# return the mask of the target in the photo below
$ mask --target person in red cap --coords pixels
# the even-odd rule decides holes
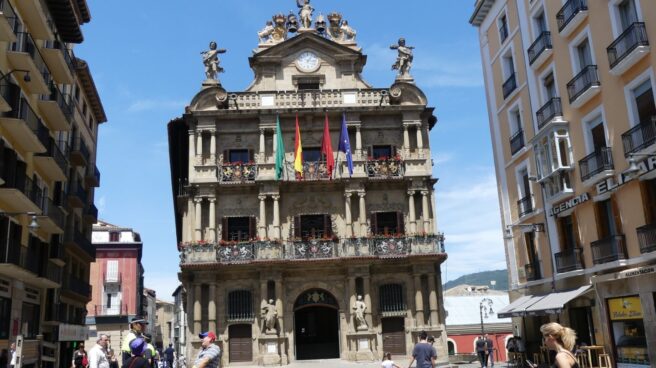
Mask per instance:
[[[193,368],[217,368],[220,366],[221,350],[214,342],[216,340],[216,336],[214,332],[210,331],[199,334],[199,338],[201,338],[201,348],[194,363]]]

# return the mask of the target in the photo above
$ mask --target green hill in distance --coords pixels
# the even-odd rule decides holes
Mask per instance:
[[[444,291],[459,285],[473,285],[484,286],[486,285],[495,290],[508,290],[508,278],[507,269],[501,270],[484,271],[465,275],[464,275],[454,280],[448,281],[444,286]],[[495,280],[496,284],[492,286],[490,281]]]

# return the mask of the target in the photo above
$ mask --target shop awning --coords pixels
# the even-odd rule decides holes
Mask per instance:
[[[585,293],[591,289],[591,285],[585,285],[573,290],[553,293],[545,295],[545,296],[534,304],[526,308],[526,315],[542,315],[559,314],[567,303]]]
[[[525,311],[526,307],[531,305],[537,302],[537,301],[543,297],[538,297],[531,295],[527,295],[519,298],[510,304],[503,308],[497,312],[497,318],[508,318],[512,317],[523,316]]]

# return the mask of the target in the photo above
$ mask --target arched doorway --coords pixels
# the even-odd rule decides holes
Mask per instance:
[[[301,294],[296,300],[294,308],[295,351],[297,360],[339,358],[339,328],[338,307],[337,300],[327,291],[320,289],[311,289]]]

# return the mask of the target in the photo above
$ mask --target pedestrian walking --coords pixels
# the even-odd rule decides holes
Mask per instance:
[[[109,336],[105,334],[100,334],[95,345],[91,348],[88,354],[89,368],[110,368],[109,361],[107,357],[107,349],[109,342]]]
[[[167,364],[167,368],[173,368],[173,366],[175,351],[173,348],[173,346],[171,342],[168,347],[164,352],[165,360]]]
[[[412,355],[413,357],[408,366],[410,368],[415,360],[417,361],[416,368],[435,368],[436,352],[432,346],[427,340],[428,337],[426,332],[422,331],[420,334],[420,340],[414,347]]]
[[[381,364],[382,368],[402,368],[393,362],[391,359],[391,353],[388,352],[384,354],[384,359]]]
[[[130,332],[126,336],[123,341],[121,346],[122,360],[122,364],[124,367],[126,362],[131,356],[131,352],[130,345],[131,341],[138,337],[142,337],[142,335],[148,322],[144,318],[140,316],[136,316],[131,319],[130,326]]]
[[[72,366],[75,368],[87,368],[88,366],[88,357],[86,352],[84,348],[84,343],[80,342],[78,346],[78,349],[74,351],[73,356]]]
[[[556,352],[555,362],[552,367],[557,368],[579,368],[578,363],[572,351],[575,345],[576,339],[576,335],[575,331],[568,327],[565,327],[557,323],[553,322],[540,326],[540,332],[542,332],[544,344],[551,350]]]
[[[16,346],[15,342],[12,342],[10,345],[10,349],[9,353],[10,359],[9,364],[9,368],[14,368],[16,364]]]
[[[194,363],[193,368],[217,368],[220,366],[221,350],[214,342],[216,340],[216,336],[214,332],[210,331],[199,334],[199,338],[201,338],[201,348]]]
[[[132,340],[129,344],[130,352],[131,356],[127,359],[123,365],[123,368],[151,368],[151,367],[144,355],[147,349],[147,345],[145,339],[141,337],[139,337]]]
[[[485,334],[484,337],[487,349],[487,352],[488,364],[490,367],[494,367],[494,345],[493,341],[489,336],[488,334]]]
[[[476,341],[475,344],[476,352],[478,356],[481,367],[487,367],[487,349],[485,340],[483,336],[484,335],[480,335]]]

